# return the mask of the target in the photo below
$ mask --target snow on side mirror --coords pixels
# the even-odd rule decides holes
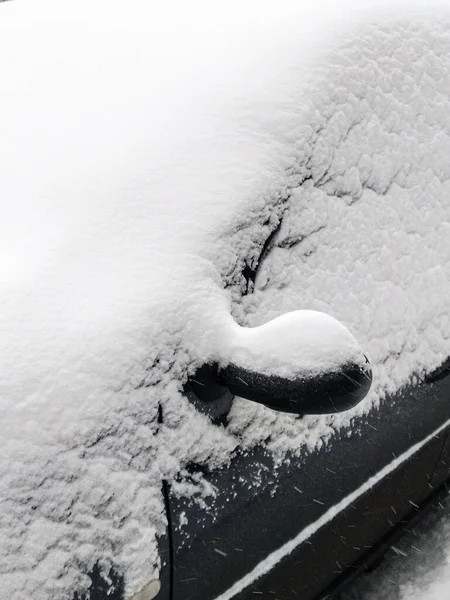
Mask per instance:
[[[313,311],[304,310],[287,313],[259,327],[247,328],[236,326],[229,339],[222,364],[218,367],[218,382],[229,389],[232,394],[263,404],[275,410],[303,415],[333,413],[347,410],[359,403],[368,393],[372,380],[372,371],[368,360],[354,337],[344,325],[329,315]]]

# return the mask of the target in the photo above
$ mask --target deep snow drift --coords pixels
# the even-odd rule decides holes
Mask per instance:
[[[179,391],[190,370],[220,355],[236,318],[242,326],[262,323],[289,310],[316,309],[331,313],[349,327],[376,366],[377,387],[358,412],[376,407],[385,392],[438,365],[449,353],[450,242],[449,165],[450,37],[438,8],[427,18],[411,12],[362,9],[347,1],[333,14],[331,1],[305,8],[291,3],[232,5],[213,11],[205,2],[154,9],[145,2],[61,2],[25,0],[0,4],[0,328],[1,332],[0,583],[5,597],[17,600],[65,600],[89,584],[85,573],[98,561],[125,574],[128,597],[158,575],[157,537],[165,528],[160,480],[180,474],[190,460],[212,467],[226,463],[235,449],[248,447],[272,435],[271,449],[277,458],[326,441],[337,426],[350,424],[350,416],[293,419],[236,399],[228,428],[215,427],[184,400]],[[283,222],[250,296],[243,297],[242,266],[255,260],[283,213]],[[199,480],[177,488],[195,496],[210,492]]]

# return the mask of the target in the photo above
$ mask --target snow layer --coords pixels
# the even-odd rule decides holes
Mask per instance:
[[[67,600],[90,584],[86,574],[98,560],[106,571],[112,565],[125,574],[128,598],[158,575],[157,537],[166,529],[160,481],[177,479],[177,491],[197,498],[214,491],[199,477],[191,478],[184,468],[191,461],[211,467],[226,464],[233,452],[272,437],[271,449],[280,460],[289,451],[318,445],[349,418],[312,418],[299,421],[238,399],[234,405],[229,429],[214,426],[180,395],[182,383],[203,361],[219,359],[233,322],[230,309],[241,324],[258,325],[289,310],[320,309],[342,320],[370,353],[380,382],[361,411],[378,405],[382,393],[437,365],[449,352],[449,153],[450,42],[443,13],[436,10],[428,20],[378,1],[360,7],[344,1],[335,14],[326,0],[307,7],[289,3],[212,6],[205,3],[171,4],[156,10],[147,2],[90,1],[66,2],[21,0],[0,6],[0,199],[2,214],[0,225],[0,402],[3,424],[0,434],[0,585],[7,600]],[[242,267],[253,264],[283,213],[283,224],[256,283],[256,291],[242,300]],[[387,20],[383,4],[396,16]]]
[[[236,326],[226,337],[227,346],[221,353],[222,362],[226,360],[246,370],[293,379],[338,371],[343,367],[354,365],[364,366],[366,362],[365,357],[357,341],[344,325],[329,315],[312,310],[302,310],[286,313],[262,325],[250,328]]]

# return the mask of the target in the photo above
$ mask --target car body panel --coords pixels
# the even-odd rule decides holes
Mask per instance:
[[[370,495],[364,494],[355,508],[347,508],[338,519],[348,527],[352,518],[363,528],[355,538],[352,548],[358,548],[357,538],[363,546],[373,544],[401,519],[432,492],[433,475],[441,457],[446,437],[446,431],[433,435],[450,417],[450,377],[434,382],[407,387],[383,401],[379,410],[373,410],[365,417],[356,418],[351,429],[338,432],[327,446],[310,454],[305,452],[276,468],[270,456],[259,447],[250,453],[237,455],[228,468],[204,474],[217,493],[206,504],[191,502],[171,496],[170,503],[174,558],[173,600],[211,600],[227,592],[235,582],[245,577],[271,554],[309,527],[314,535],[314,524],[328,511],[405,453],[431,435],[430,440],[391,475],[381,480]],[[323,548],[314,543],[318,556],[311,555],[310,540],[305,538],[292,555],[294,562],[305,561],[305,567],[293,569],[290,560],[280,560],[263,580],[256,579],[238,598],[254,597],[253,593],[275,591],[269,597],[288,599],[286,585],[303,590],[302,598],[312,598],[327,587],[340,573],[330,571],[330,561],[324,561],[324,570],[313,573],[312,564],[329,547],[334,561],[338,549],[332,539],[341,544],[339,530],[330,521],[318,531],[319,540],[327,540]],[[343,553],[342,568],[358,558],[364,549]],[[361,510],[366,513],[369,505],[373,514],[362,517]],[[386,512],[384,504],[389,500],[393,508]],[[439,481],[449,475],[440,473]]]
[[[335,580],[349,568],[396,524],[416,510],[429,493],[429,466],[435,460],[441,446],[441,438],[434,438],[414,455],[367,492],[357,499],[309,538],[306,543],[300,544],[273,569],[241,593],[235,596],[236,600],[249,600],[262,590],[263,597],[270,598],[270,591],[275,591],[274,597],[286,600],[313,600],[330,588]]]

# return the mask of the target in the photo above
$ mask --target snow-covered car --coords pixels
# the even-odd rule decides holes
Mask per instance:
[[[380,555],[393,531],[411,518],[450,475],[450,200],[450,19],[442,1],[427,5],[377,0],[331,2],[168,3],[157,7],[148,2],[25,0],[0,3],[0,407],[0,590],[5,600],[218,600],[258,598],[310,600],[338,592],[349,576]]]

